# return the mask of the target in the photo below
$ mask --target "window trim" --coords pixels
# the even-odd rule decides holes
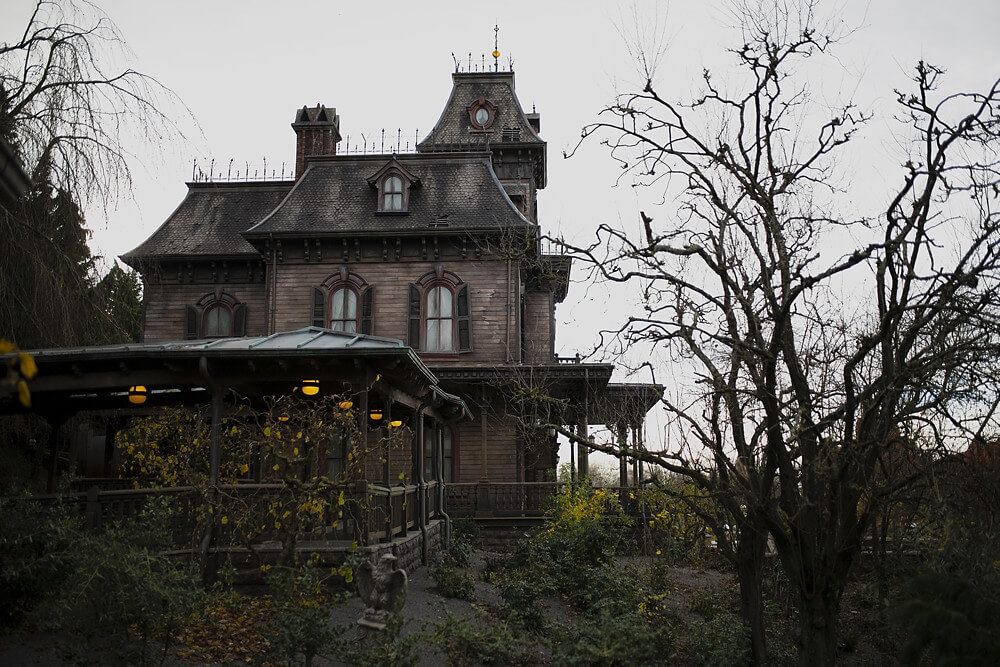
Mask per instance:
[[[239,301],[232,295],[219,288],[201,297],[194,305],[185,306],[185,339],[214,339],[234,337],[241,337],[246,335],[246,304]],[[228,333],[215,335],[208,335],[206,330],[207,322],[206,315],[215,308],[225,309],[229,315],[229,322]]]
[[[469,286],[455,273],[446,270],[439,264],[435,269],[426,273],[409,286],[407,338],[409,345],[423,354],[444,357],[455,356],[472,351],[471,313],[469,303]],[[451,318],[452,322],[451,333],[452,347],[448,350],[427,350],[428,297],[435,287],[444,287],[451,293],[452,301]]]
[[[356,298],[355,323],[355,330],[352,332],[336,329],[345,333],[362,334],[370,335],[374,333],[374,286],[369,284],[363,277],[353,272],[346,265],[340,267],[339,271],[329,276],[318,286],[312,287],[312,326],[328,329],[332,329],[333,298],[339,290],[344,289],[353,292]],[[344,322],[350,319],[340,319]]]
[[[489,131],[495,122],[497,109],[496,105],[484,98],[480,98],[471,102],[467,107],[472,132],[485,132]],[[487,120],[483,123],[479,123],[476,118],[476,114],[481,109],[487,111],[488,115]]]

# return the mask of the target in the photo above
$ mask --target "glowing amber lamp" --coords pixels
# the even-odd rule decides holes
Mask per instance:
[[[148,392],[145,386],[137,385],[129,387],[128,396],[129,402],[135,405],[142,405],[147,399]]]
[[[392,427],[397,428],[401,426],[403,421],[399,420],[393,420],[389,422]]]
[[[319,391],[319,380],[302,380],[301,382],[300,389],[303,395],[310,396],[316,395]]]
[[[382,419],[383,415],[381,409],[373,409],[370,413],[370,418],[374,421],[378,421]]]

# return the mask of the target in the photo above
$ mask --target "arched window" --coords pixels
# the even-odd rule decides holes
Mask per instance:
[[[246,305],[237,301],[235,297],[218,289],[213,292],[205,295],[193,306],[186,306],[185,338],[189,339],[206,338],[214,338],[246,335]]]
[[[330,321],[329,328],[333,330],[354,333],[358,332],[358,323],[357,318],[358,314],[357,303],[358,299],[357,292],[351,287],[343,286],[331,291],[330,308]]]
[[[382,194],[383,198],[381,211],[403,211],[403,180],[397,175],[392,175],[383,180]]]
[[[347,266],[342,266],[338,272],[328,277],[321,285],[312,288],[312,325],[350,333],[373,334],[374,294],[374,286],[368,284],[363,278],[349,270]]]
[[[409,287],[408,340],[410,346],[422,352],[442,354],[471,351],[471,322],[469,302],[469,287],[458,276],[439,265],[432,271],[423,276]]]
[[[454,350],[454,341],[453,294],[449,287],[442,285],[432,286],[427,292],[426,299],[425,333],[424,340],[425,344],[423,350],[430,352],[448,352]]]
[[[222,303],[217,302],[205,309],[202,316],[203,320],[203,336],[207,338],[214,337],[223,337],[231,335],[232,331],[232,314],[228,306]]]

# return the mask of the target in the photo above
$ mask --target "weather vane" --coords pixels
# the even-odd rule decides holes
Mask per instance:
[[[500,55],[498,48],[498,36],[499,28],[497,23],[495,26],[495,42],[494,51],[492,52],[495,62],[495,71],[498,71],[498,59]]]

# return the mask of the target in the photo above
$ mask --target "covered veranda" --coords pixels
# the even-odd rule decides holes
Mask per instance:
[[[262,405],[264,397],[303,393],[315,396],[340,395],[350,397],[362,443],[375,438],[390,423],[406,423],[412,432],[411,446],[391,460],[387,451],[381,465],[365,467],[365,478],[354,479],[344,490],[349,500],[356,496],[364,515],[353,524],[360,534],[346,534],[347,522],[328,536],[336,541],[366,545],[390,543],[418,532],[421,543],[419,551],[426,557],[429,525],[448,520],[444,510],[444,489],[440,483],[441,431],[447,425],[471,416],[462,400],[441,390],[437,379],[412,350],[398,340],[351,334],[312,327],[263,337],[234,338],[154,344],[134,344],[30,351],[39,372],[30,383],[31,408],[24,408],[14,395],[0,395],[0,415],[33,413],[45,419],[51,427],[46,448],[48,488],[53,492],[65,449],[60,438],[60,427],[73,417],[85,413],[118,425],[131,417],[153,415],[160,406],[208,406],[211,421],[209,489],[219,492],[220,424],[236,398]],[[136,511],[148,494],[132,489],[90,488],[76,498],[93,525]],[[237,493],[265,492],[273,485],[260,477],[259,465],[254,473],[234,486]],[[218,526],[213,526],[202,543],[202,552],[222,549]],[[105,462],[110,466],[115,455],[113,427],[105,441]],[[390,474],[402,468],[409,471],[407,484],[397,484]],[[425,479],[425,452],[431,452],[433,478]],[[148,493],[182,493],[183,489],[159,490]]]

